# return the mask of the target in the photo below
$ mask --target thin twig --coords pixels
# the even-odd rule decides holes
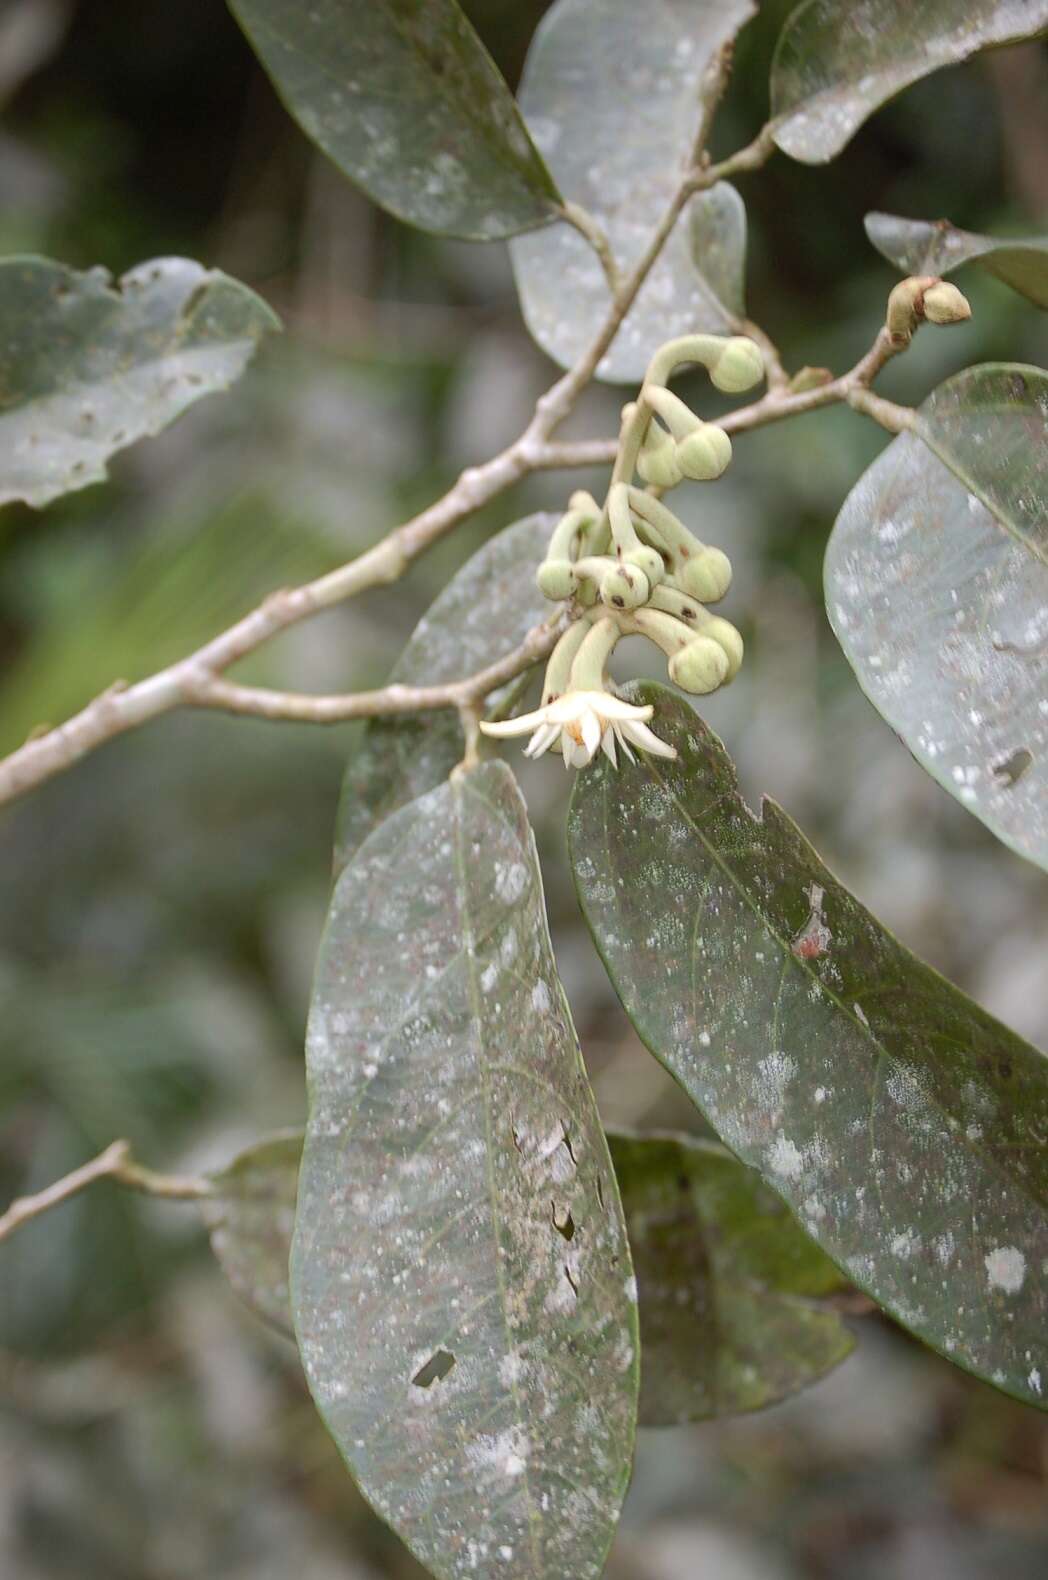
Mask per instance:
[[[16,1199],[0,1218],[0,1240],[6,1238],[26,1223],[59,1205],[100,1179],[107,1178],[119,1184],[146,1194],[173,1199],[201,1199],[214,1193],[208,1179],[161,1175],[137,1163],[131,1156],[130,1144],[124,1139],[114,1142],[95,1158],[36,1194]]]
[[[487,694],[516,677],[550,654],[564,624],[562,611],[550,620],[532,628],[522,643],[509,654],[465,679],[439,685],[415,687],[397,683],[372,691],[317,696],[239,685],[215,676],[202,677],[191,700],[195,706],[274,720],[332,724],[359,718],[407,714],[455,707],[461,713],[473,713]]]
[[[444,496],[361,555],[312,582],[271,594],[261,605],[185,659],[132,686],[116,683],[66,722],[35,736],[0,762],[0,804],[11,801],[68,768],[108,740],[179,707],[198,704],[224,671],[290,626],[370,588],[395,582],[418,556],[451,529],[532,470],[550,466],[592,463],[593,446],[586,447],[585,461],[563,459],[566,452],[580,452],[577,446],[550,446],[550,436],[571,411],[607,351],[691,195],[729,174],[759,166],[773,149],[764,132],[748,146],[719,164],[686,170],[644,252],[622,283],[595,338],[573,367],[538,399],[533,417],[522,434],[500,454],[480,466],[467,468]],[[700,131],[704,140],[720,78],[707,87]]]
[[[622,277],[616,260],[613,254],[608,236],[594,216],[582,206],[567,200],[560,207],[560,212],[564,220],[575,228],[586,240],[598,258],[613,299],[617,295],[622,283]]]

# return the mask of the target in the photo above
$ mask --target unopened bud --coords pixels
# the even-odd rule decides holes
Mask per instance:
[[[925,291],[923,298],[923,314],[928,321],[938,325],[947,325],[971,318],[971,307],[964,295],[953,285],[946,281],[940,281]]]
[[[675,443],[670,434],[653,420],[650,424],[638,457],[637,470],[644,481],[664,488],[671,488],[681,482],[684,475],[677,459]]]
[[[721,355],[709,368],[710,378],[715,387],[726,393],[739,393],[752,387],[764,378],[764,362],[759,346],[748,337],[738,336],[726,340]]]
[[[650,596],[650,586],[646,576],[638,569],[624,563],[615,566],[604,575],[600,585],[600,596],[604,605],[618,609],[634,609],[646,603]]]
[[[668,663],[669,678],[684,690],[693,694],[704,695],[715,691],[727,678],[729,661],[723,647],[718,643],[704,636],[698,636],[672,656]]]
[[[577,586],[577,578],[571,562],[565,559],[549,559],[540,564],[536,577],[537,585],[544,596],[553,601],[561,601],[572,596]]]
[[[703,423],[676,444],[677,461],[684,475],[694,480],[712,480],[722,475],[731,460],[732,448],[728,434],[714,424]]]
[[[731,583],[732,569],[728,556],[718,548],[703,547],[702,551],[678,564],[676,578],[683,590],[703,604],[715,602],[724,597]]]
[[[798,370],[791,378],[787,387],[790,393],[801,393],[821,387],[833,381],[833,375],[830,369],[822,367],[805,366]]]
[[[657,550],[645,544],[640,544],[623,555],[623,563],[637,569],[645,577],[650,588],[659,585],[666,574],[665,562]]]
[[[720,617],[714,616],[704,623],[702,629],[702,636],[717,643],[723,650],[728,662],[728,666],[725,683],[733,679],[738,672],[742,662],[744,653],[744,644],[740,633],[730,622]]]

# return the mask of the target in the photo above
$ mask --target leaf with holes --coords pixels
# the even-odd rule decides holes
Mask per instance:
[[[230,0],[230,7],[291,115],[346,176],[363,188],[375,202],[409,224],[428,231],[477,240],[499,239],[546,223],[555,217],[560,200],[555,184],[527,132],[508,86],[455,0],[309,0]]]
[[[319,956],[307,1041],[310,1107],[291,1260],[292,1305],[302,1361],[318,1407],[366,1497],[438,1578],[458,1580],[487,1569],[522,1580],[599,1576],[629,1477],[636,1407],[638,1347],[630,1252],[611,1163],[551,953],[534,844],[519,791],[505,764],[491,763],[465,771],[386,819],[360,847],[336,885]]]
[[[698,130],[700,84],[711,59],[757,11],[753,0],[720,0],[701,8],[679,0],[639,9],[634,0],[557,0],[538,28],[526,62],[520,97],[528,125],[566,197],[587,209],[604,228],[620,269],[627,272],[639,261],[672,196]],[[596,373],[611,383],[638,381],[659,343],[686,332],[731,333],[733,316],[741,310],[746,214],[736,190],[723,183],[691,201]],[[578,232],[563,224],[511,243],[513,266],[527,328],[543,350],[564,367],[572,365],[596,335],[610,308],[610,290],[595,252]]]
[[[552,609],[534,583],[557,517],[551,512],[538,512],[518,521],[490,539],[465,563],[423,616],[391,673],[391,681],[407,684],[440,684],[461,678],[509,654]],[[426,714],[372,721],[348,767],[343,782],[336,825],[334,868],[336,878],[357,847],[383,817],[445,780],[464,754],[464,739],[454,710],[436,710]]]
[[[656,731],[679,749],[675,762],[649,758],[618,773],[601,762],[579,776],[569,812],[570,851],[582,908],[615,987],[642,1040],[668,1068],[740,1159],[760,1171],[826,1253],[891,1315],[949,1359],[1029,1403],[1043,1406],[1048,1374],[1048,1287],[1042,1273],[1048,1253],[1048,1060],[903,948],[833,877],[790,819],[771,801],[758,819],[740,798],[734,767],[720,743],[688,705],[663,686],[630,687],[631,700],[654,703]]]
[[[926,770],[1015,851],[1048,867],[1048,375],[1033,367],[995,364],[968,369],[940,386],[919,409],[916,432],[898,436],[863,475],[844,503],[827,547],[825,574],[827,609],[836,634],[866,694]]]
[[[761,1409],[803,1389],[842,1361],[855,1343],[839,1314],[818,1305],[818,1298],[842,1286],[840,1274],[758,1176],[717,1143],[672,1135],[634,1135],[612,1132],[608,1138],[624,1207],[637,1280],[642,1354],[639,1424],[656,1427]]]
[[[290,1337],[295,1337],[289,1309],[288,1264],[303,1138],[301,1130],[287,1130],[268,1137],[244,1150],[224,1169],[210,1176],[214,1194],[201,1200],[200,1209],[216,1257],[239,1297],[271,1326]]]
[[[903,89],[940,68],[962,62],[980,50],[1037,36],[1048,27],[1048,0],[935,0],[934,4],[915,4],[907,0],[807,0],[789,16],[778,42],[771,71],[771,103],[774,141],[787,155],[808,164],[824,163],[837,155],[871,114]]]
[[[239,377],[264,334],[280,327],[278,319],[258,296],[228,276],[185,259],[163,258],[137,266],[114,285],[105,269],[78,272],[44,258],[26,256],[0,261],[0,504],[19,499],[37,507],[106,477],[107,458],[144,436],[156,434],[202,396],[226,388]]]
[[[1020,238],[996,238],[963,231],[944,220],[931,223],[873,211],[865,216],[864,224],[868,237],[876,249],[905,275],[948,275],[966,263],[973,262],[1042,308],[1048,308],[1048,237]]]

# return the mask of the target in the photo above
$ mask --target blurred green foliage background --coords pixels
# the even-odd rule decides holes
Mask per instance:
[[[194,409],[166,434],[117,458],[110,479],[42,513],[11,507],[0,518],[0,746],[10,750],[40,721],[56,722],[118,676],[131,680],[185,652],[274,589],[349,558],[516,434],[553,371],[522,331],[504,247],[450,243],[401,228],[346,185],[287,119],[220,0],[4,0],[0,7],[0,254],[30,250],[119,272],[147,257],[177,252],[226,269],[263,293],[287,323],[237,388]],[[216,1165],[262,1131],[303,1117],[302,1036],[313,954],[325,910],[336,788],[357,729],[320,730],[187,714],[124,737],[0,818],[0,1198],[39,1188],[121,1135],[152,1165],[188,1171]],[[98,1187],[0,1246],[0,1573],[8,1580],[285,1580],[371,1580],[420,1572],[357,1497],[311,1408],[292,1353],[265,1334],[223,1284],[193,1210]],[[703,709],[739,762],[746,792],[782,800],[840,875],[902,938],[1033,1041],[1048,1035],[1044,883],[925,776],[860,695],[821,610],[821,551],[842,498],[886,437],[850,411],[834,410],[739,439],[730,478],[702,496],[703,536],[731,551],[737,575],[727,611],[746,633],[749,659],[737,683]],[[858,1355],[803,1399],[748,1420],[642,1436],[635,1483],[608,1574],[621,1580],[930,1580],[1048,1573],[1048,1435],[1041,1419],[929,1355],[880,1318],[863,1317]],[[894,276],[864,239],[862,215],[875,208],[996,232],[1042,230],[1048,215],[1048,53],[1034,44],[931,77],[881,112],[831,167],[807,169],[781,158],[741,183],[750,218],[749,310],[781,344],[788,364],[850,365],[873,338]],[[492,530],[601,477],[532,478],[433,550],[401,584],[296,629],[243,667],[246,678],[302,689],[346,689],[380,682],[415,620],[452,571]],[[547,763],[522,775],[541,841],[556,950],[606,1119],[687,1128],[699,1121],[630,1032],[580,924],[561,852],[565,787]],[[994,358],[1045,362],[1046,320],[991,279],[967,271],[971,325],[922,335],[882,381],[884,394],[913,402],[958,367]],[[767,68],[787,0],[769,0],[743,37],[714,152],[739,146],[765,118]],[[539,0],[475,0],[465,6],[511,82],[544,6]],[[612,433],[622,391],[593,390],[568,432]]]

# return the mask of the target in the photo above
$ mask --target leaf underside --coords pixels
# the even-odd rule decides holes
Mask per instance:
[[[639,10],[633,0],[557,0],[538,28],[526,62],[520,97],[529,128],[566,197],[587,209],[603,227],[620,268],[626,272],[637,263],[670,200],[697,133],[700,81],[711,58],[757,10],[751,0],[723,0],[701,8],[675,0]],[[746,225],[742,200],[726,182],[692,200],[597,370],[597,378],[613,383],[638,381],[657,347],[668,338],[695,332],[728,333],[741,308]],[[561,366],[570,367],[594,338],[610,308],[610,292],[598,259],[586,239],[565,224],[513,241],[511,254],[525,322],[536,342]]]
[[[362,845],[336,886],[319,957],[307,1043],[310,1106],[291,1259],[292,1306],[302,1362],[318,1408],[366,1497],[435,1575],[453,1580],[485,1571],[535,1580],[599,1576],[628,1481],[636,1410],[638,1347],[632,1268],[613,1171],[549,946],[538,866],[523,804],[508,768],[494,762],[465,772],[389,817]]]
[[[509,88],[455,0],[309,0],[229,0],[233,12],[290,114],[346,176],[363,188],[375,202],[408,223],[428,231],[477,240],[499,239],[553,220],[560,196],[526,130]]]
[[[939,387],[919,409],[917,432],[898,436],[859,480],[841,510],[828,545],[824,571],[830,621],[864,691],[926,770],[1013,850],[1048,867],[1048,454],[1048,376],[1040,369],[1011,365],[986,365],[966,370]]]
[[[391,673],[391,681],[407,684],[440,684],[464,677],[512,651],[552,609],[535,584],[535,573],[542,560],[557,516],[540,511],[518,521],[488,540],[462,567],[425,613]],[[444,781],[464,753],[464,740],[456,713],[448,708],[420,715],[371,721],[344,777],[336,823],[334,869],[336,877],[364,838],[390,813]]]
[[[1048,0],[935,0],[934,4],[916,4],[906,0],[806,0],[789,16],[778,42],[771,72],[771,104],[775,143],[791,157],[813,165],[834,158],[873,112],[903,89],[940,68],[959,63],[983,49],[1034,37],[1048,28]]]
[[[944,219],[933,223],[872,211],[863,220],[868,237],[879,252],[905,275],[932,275],[945,276],[968,262],[974,263],[1042,308],[1048,308],[1048,237],[998,238],[963,231]]]
[[[18,499],[40,508],[61,495],[105,478],[107,458],[144,436],[156,434],[202,396],[227,388],[241,374],[264,334],[280,327],[276,316],[257,295],[231,278],[186,259],[162,258],[137,266],[114,285],[103,268],[79,272],[41,257],[25,256],[0,261],[0,504]]]
[[[681,1084],[738,1157],[760,1171],[829,1256],[899,1322],[956,1363],[1031,1404],[1042,1405],[1047,1372],[1045,1259],[1048,1253],[1048,1060],[909,953],[835,880],[789,818],[771,801],[756,819],[739,796],[734,767],[720,743],[686,704],[663,687],[630,687],[632,699],[655,703],[659,733],[679,748],[676,762],[648,760],[618,773],[597,765],[579,777],[569,815],[569,841],[580,902],[615,987],[642,1039]]]
[[[269,1325],[293,1339],[288,1268],[304,1132],[287,1130],[268,1137],[243,1151],[224,1169],[209,1177],[214,1194],[200,1202],[201,1214],[210,1236],[212,1250],[238,1296]]]

